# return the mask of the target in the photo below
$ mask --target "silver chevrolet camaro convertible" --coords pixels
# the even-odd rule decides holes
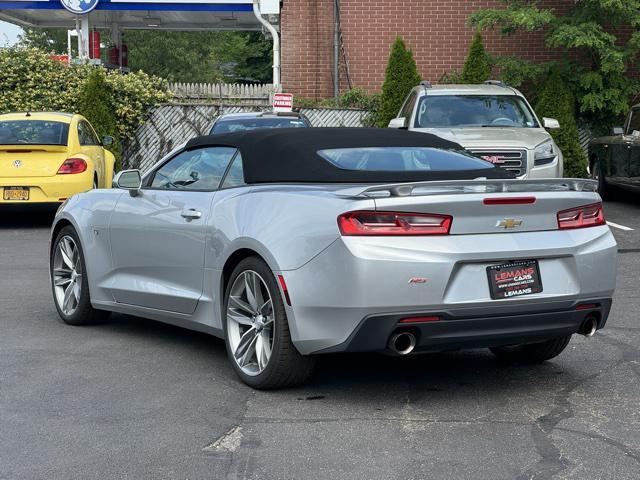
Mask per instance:
[[[50,262],[53,295],[59,315],[69,324],[82,325],[104,320],[110,312],[119,312],[162,321],[223,337],[234,368],[243,381],[256,388],[276,388],[297,384],[308,378],[318,355],[336,352],[384,352],[397,355],[487,346],[498,358],[538,363],[560,354],[574,333],[592,335],[606,324],[616,277],[616,243],[606,223],[594,182],[586,180],[514,180],[510,173],[468,154],[456,144],[428,134],[382,129],[283,129],[200,137],[173,152],[144,175],[134,169],[117,174],[112,190],[94,190],[72,197],[59,208],[52,230]]]

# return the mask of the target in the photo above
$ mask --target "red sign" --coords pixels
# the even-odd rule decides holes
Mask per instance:
[[[273,99],[273,108],[274,112],[291,112],[293,109],[293,94],[285,93],[275,93]]]
[[[52,55],[49,57],[53,60],[61,62],[67,65],[69,65],[69,56],[67,55]]]

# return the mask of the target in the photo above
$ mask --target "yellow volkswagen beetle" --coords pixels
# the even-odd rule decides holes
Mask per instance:
[[[111,188],[115,161],[114,155],[103,147],[113,143],[113,138],[108,136],[100,140],[87,120],[81,115],[65,113],[40,113],[27,112],[0,115],[0,203],[60,203],[72,195],[94,188]]]

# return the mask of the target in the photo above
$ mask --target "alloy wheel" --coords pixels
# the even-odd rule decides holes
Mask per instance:
[[[235,280],[229,292],[226,315],[227,319],[227,333],[229,345],[235,362],[246,375],[256,376],[263,372],[271,357],[274,341],[274,313],[273,302],[266,283],[258,273],[252,270],[244,270]]]
[[[81,298],[82,280],[83,274],[79,248],[75,241],[72,237],[67,235],[61,238],[57,245],[53,261],[53,277],[55,297],[59,308],[65,316],[69,316],[73,315],[77,309]]]

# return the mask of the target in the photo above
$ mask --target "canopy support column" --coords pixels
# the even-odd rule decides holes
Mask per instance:
[[[260,0],[253,0],[253,11],[256,18],[267,30],[271,34],[273,42],[273,81],[274,89],[277,93],[281,89],[280,80],[280,37],[277,29],[262,16],[260,9]]]
[[[81,16],[76,16],[76,30],[78,33],[78,56],[81,60],[88,61],[90,56],[89,53],[89,15],[83,15]]]

